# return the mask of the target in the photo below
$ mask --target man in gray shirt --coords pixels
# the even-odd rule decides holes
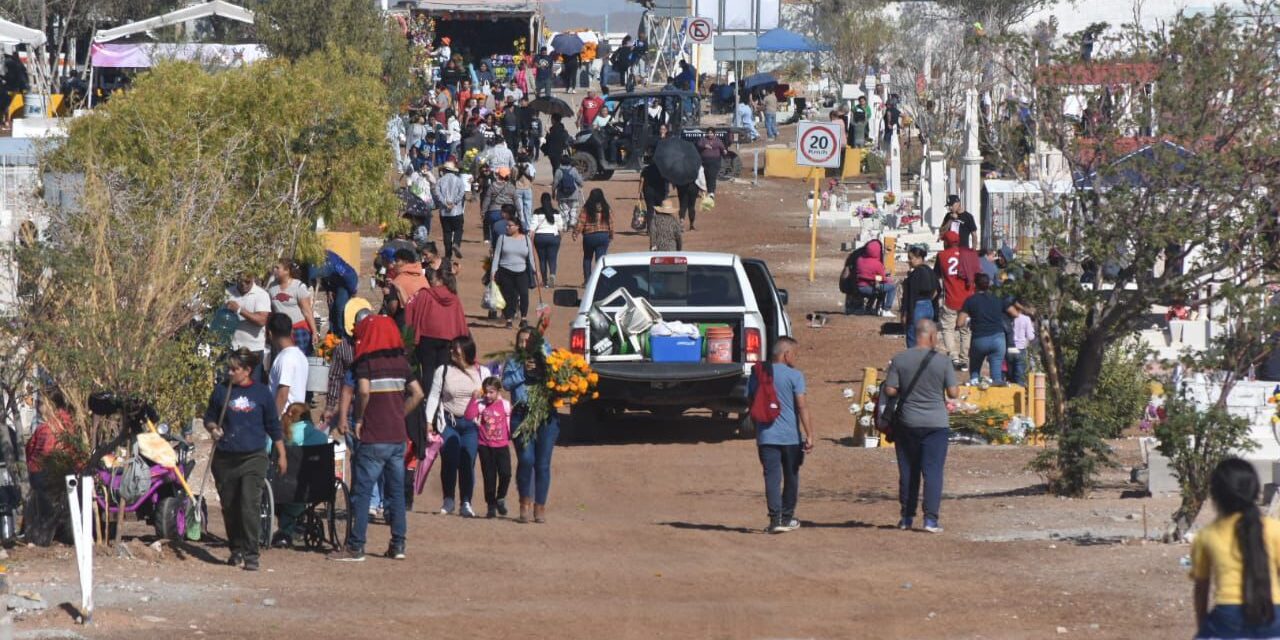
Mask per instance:
[[[892,360],[883,387],[884,393],[899,400],[896,410],[897,425],[893,432],[899,472],[900,529],[911,529],[919,498],[922,474],[924,487],[924,530],[933,533],[943,532],[938,522],[943,482],[943,473],[950,433],[946,399],[959,396],[955,371],[946,357],[935,351],[938,341],[938,325],[930,319],[919,319],[916,324],[917,346],[897,354]]]
[[[455,164],[450,161],[443,164],[440,168],[441,175],[435,185],[434,198],[436,203],[440,208],[441,223],[445,248],[445,259],[447,264],[454,257],[462,258],[461,249],[463,226],[463,217],[467,187],[466,183],[460,175]]]

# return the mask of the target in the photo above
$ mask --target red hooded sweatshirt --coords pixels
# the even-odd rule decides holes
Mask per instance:
[[[961,309],[964,303],[974,292],[974,276],[981,272],[981,265],[976,251],[959,246],[959,234],[953,231],[948,231],[943,236],[944,250],[939,252],[935,268],[942,282],[945,298],[945,303],[948,308],[957,311]]]
[[[425,337],[443,340],[452,340],[459,337],[469,335],[469,330],[461,302],[456,294],[443,285],[423,289],[406,308],[405,317],[406,324],[414,328],[415,343]]]
[[[855,266],[858,286],[876,286],[876,276],[879,276],[885,280],[889,279],[884,266],[882,245],[880,240],[871,240],[866,245],[863,254],[857,258]]]

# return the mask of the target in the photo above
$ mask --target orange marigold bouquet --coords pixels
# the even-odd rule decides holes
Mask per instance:
[[[341,339],[333,332],[329,332],[322,341],[317,344],[314,349],[315,356],[322,358],[326,361],[330,361],[334,351],[340,342]]]
[[[533,436],[541,425],[545,424],[555,410],[591,399],[598,398],[599,394],[595,390],[599,380],[598,374],[593,371],[583,356],[562,348],[555,350],[546,357],[545,383],[538,385],[528,385],[528,413],[517,430],[517,435],[525,438]]]

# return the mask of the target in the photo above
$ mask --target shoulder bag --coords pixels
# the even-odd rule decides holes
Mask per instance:
[[[901,423],[900,409],[904,404],[916,385],[919,379],[937,352],[931,350],[926,356],[908,384],[894,399],[882,392],[878,418],[876,422],[876,427],[886,441],[890,443],[894,442],[894,435],[896,430],[907,427]]]

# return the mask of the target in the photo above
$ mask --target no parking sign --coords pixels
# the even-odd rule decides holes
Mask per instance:
[[[823,122],[801,121],[797,127],[797,141],[796,164],[800,166],[835,168],[840,166],[843,143],[843,128],[839,122]]]

